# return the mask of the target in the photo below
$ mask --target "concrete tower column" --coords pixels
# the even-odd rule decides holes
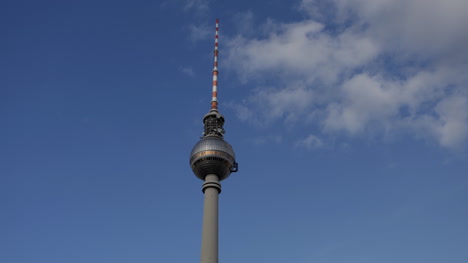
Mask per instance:
[[[221,191],[221,186],[219,182],[219,176],[212,174],[210,174],[205,177],[205,182],[203,185],[202,189],[204,193],[204,211],[203,215],[202,238],[201,254],[200,263],[218,263],[218,196]]]

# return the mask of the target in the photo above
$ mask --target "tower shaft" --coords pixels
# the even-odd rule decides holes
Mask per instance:
[[[203,224],[202,229],[202,239],[201,254],[200,263],[218,263],[218,196],[221,190],[221,186],[219,182],[219,176],[212,174],[208,174],[205,179],[205,183],[203,184],[204,200]]]

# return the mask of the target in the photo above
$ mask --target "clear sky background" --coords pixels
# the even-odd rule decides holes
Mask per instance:
[[[376,0],[214,1],[204,0],[130,1],[110,0],[53,1],[3,0],[0,5],[0,263],[102,263],[199,262],[203,197],[200,182],[189,168],[189,153],[202,134],[202,117],[210,108],[214,18],[220,17],[219,94],[220,110],[226,119],[226,140],[234,146],[240,171],[221,183],[224,189],[220,196],[220,262],[319,263],[468,263],[468,15],[468,0]]]

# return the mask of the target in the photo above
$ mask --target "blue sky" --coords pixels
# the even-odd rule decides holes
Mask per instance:
[[[166,1],[4,1],[0,4],[0,208],[0,261],[7,263],[198,262],[201,236],[202,202],[201,181],[194,176],[188,164],[189,153],[202,133],[202,118],[210,108],[214,19],[220,17],[219,92],[220,110],[226,118],[226,140],[234,146],[240,171],[224,181],[220,200],[220,262],[375,263],[463,263],[468,259],[468,154],[468,22],[466,1],[369,0],[225,1],[194,0]]]

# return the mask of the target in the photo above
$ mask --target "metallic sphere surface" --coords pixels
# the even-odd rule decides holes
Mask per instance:
[[[226,179],[230,174],[232,172],[235,165],[235,155],[231,145],[225,141],[222,137],[216,136],[206,136],[198,142],[193,149],[190,156],[190,164],[192,169],[196,176],[202,180],[205,180],[205,176],[209,174],[214,174],[218,176],[220,181]]]

